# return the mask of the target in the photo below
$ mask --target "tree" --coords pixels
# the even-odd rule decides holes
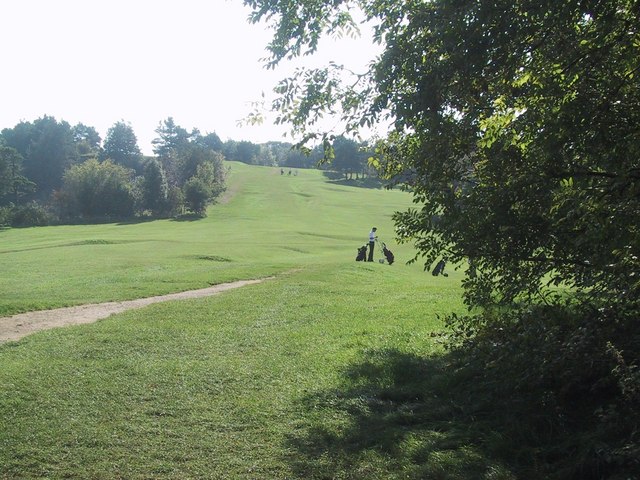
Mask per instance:
[[[160,136],[152,141],[154,153],[159,157],[168,156],[178,153],[190,143],[192,136],[184,128],[177,125],[172,117],[168,117],[167,119],[159,123],[158,127],[155,131]]]
[[[595,251],[585,251],[584,239],[598,238],[603,226],[620,230],[628,224],[635,202],[628,206],[637,176],[634,153],[638,138],[633,127],[638,115],[635,53],[634,2],[605,1],[595,5],[567,1],[557,13],[555,2],[546,2],[533,9],[524,4],[503,1],[486,4],[446,1],[397,3],[375,2],[302,2],[299,8],[290,12],[285,1],[267,0],[244,2],[254,8],[256,21],[271,12],[283,15],[271,48],[274,62],[287,55],[300,53],[305,45],[312,51],[323,28],[332,31],[353,24],[343,8],[351,3],[362,5],[369,19],[378,19],[377,37],[384,35],[387,48],[372,70],[376,80],[375,91],[367,97],[361,95],[357,114],[347,118],[352,125],[378,120],[384,107],[395,119],[395,132],[381,148],[387,171],[412,187],[423,205],[420,212],[397,217],[409,239],[415,239],[430,263],[445,250],[456,261],[472,256],[488,277],[468,286],[475,291],[488,280],[498,299],[510,300],[521,294],[538,295],[539,280],[552,272],[555,279],[585,288],[618,285],[616,291],[632,296],[640,287],[619,278],[621,264],[639,270],[638,251],[620,253],[631,240],[628,233],[611,241],[607,255],[601,256],[602,243],[594,241]],[[315,114],[298,106],[321,95],[336,102],[346,98],[332,96],[315,83],[314,96],[282,108],[297,123],[302,134]],[[613,206],[601,205],[588,212],[584,195],[605,189],[607,202],[619,203],[614,194],[623,192],[622,209],[616,209],[621,225],[601,221]],[[575,236],[576,228],[566,223],[566,214],[575,208],[586,236]],[[293,15],[300,19],[300,31],[287,22]],[[494,225],[493,229],[479,229],[475,224]],[[286,98],[294,87],[281,93]]]
[[[54,190],[60,188],[64,171],[79,160],[78,152],[70,125],[64,121],[58,122],[54,117],[45,116],[32,122],[21,122],[11,129],[5,129],[1,132],[6,145],[15,149],[23,157],[23,175],[37,186],[33,197],[43,200],[48,199]]]
[[[153,140],[154,150],[166,172],[169,183],[172,187],[182,188],[187,180],[193,176],[198,165],[207,159],[208,155],[218,147],[216,140],[217,135],[213,134],[203,137],[197,129],[193,129],[191,133],[174,122],[173,118],[169,117],[159,125],[156,131],[160,137]],[[212,143],[213,147],[207,143]]]
[[[25,194],[34,190],[35,185],[21,174],[22,168],[22,156],[13,148],[5,146],[0,143],[0,204],[4,196],[15,205],[19,205],[20,197]]]
[[[104,145],[104,157],[110,159],[114,162],[127,168],[135,170],[138,174],[142,172],[142,155],[137,142],[137,138],[131,125],[123,121],[118,121],[108,130]]]
[[[135,200],[132,181],[133,171],[115,163],[110,160],[100,162],[96,159],[92,159],[72,167],[64,174],[64,184],[57,196],[62,215],[73,218],[86,218],[107,217],[126,218],[133,215]]]
[[[348,8],[358,5],[374,26],[374,41],[384,41],[385,50],[366,73],[341,83],[345,70],[337,65],[296,74],[275,87],[280,97],[273,103],[282,120],[290,123],[303,141],[331,137],[313,130],[320,115],[328,111],[340,111],[348,132],[389,117],[395,129],[378,147],[378,167],[388,178],[412,192],[418,208],[394,215],[400,241],[413,242],[427,267],[444,255],[453,263],[473,263],[464,282],[466,302],[477,314],[450,318],[460,346],[473,353],[476,365],[492,365],[505,374],[495,398],[519,397],[521,385],[552,403],[542,414],[559,425],[576,411],[576,398],[586,410],[603,412],[594,431],[608,460],[585,454],[584,465],[575,466],[576,472],[600,461],[606,471],[629,474],[638,442],[633,440],[640,417],[638,410],[640,343],[636,323],[640,313],[640,137],[637,126],[640,122],[640,31],[640,3],[635,0],[616,0],[551,2],[446,0],[299,2],[294,8],[285,0],[244,0],[254,11],[253,20],[276,19],[275,34],[270,46],[272,66],[285,57],[314,51],[321,33],[336,33],[356,27]],[[594,368],[584,370],[586,358]]]
[[[349,178],[349,176],[353,177],[353,173],[361,172],[363,167],[361,162],[362,158],[360,154],[357,142],[343,136],[338,136],[333,142],[333,153],[334,157],[332,163],[333,168],[345,175],[345,179]]]
[[[242,140],[236,143],[235,156],[230,158],[244,163],[251,164],[257,164],[257,161],[260,154],[260,146],[249,141]]]
[[[184,199],[187,209],[197,215],[204,215],[210,196],[210,192],[204,180],[196,176],[194,176],[187,181],[183,189],[184,191]]]
[[[198,215],[204,215],[208,204],[214,201],[217,196],[224,190],[223,185],[224,185],[223,178],[220,178],[221,172],[213,162],[205,162],[198,165],[195,174],[184,184],[184,198],[187,208],[194,213]]]
[[[214,131],[213,133],[209,133],[203,136],[199,136],[196,140],[197,143],[200,144],[213,151],[222,152],[224,147],[224,144],[218,135]]]
[[[12,185],[11,176],[12,169],[11,165],[13,161],[17,161],[19,155],[15,149],[11,149],[0,144],[0,199],[9,193]]]
[[[87,126],[81,123],[79,123],[72,128],[72,132],[73,138],[78,150],[79,157],[83,159],[95,158],[101,154],[101,147],[102,141],[100,136],[94,127]]]
[[[149,159],[145,165],[141,182],[142,209],[151,211],[152,215],[157,216],[162,216],[168,214],[171,209],[169,198],[169,188],[164,170],[159,162],[155,159]]]
[[[302,168],[315,168],[320,164],[323,158],[322,147],[317,147],[306,153],[297,149],[291,144],[287,144],[287,148],[278,159],[278,164],[285,167]]]
[[[222,152],[225,158],[229,160],[236,160],[237,152],[237,146],[238,142],[234,140],[230,139],[224,143]]]

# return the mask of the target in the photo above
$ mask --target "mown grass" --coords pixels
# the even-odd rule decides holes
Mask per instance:
[[[20,312],[86,303],[129,299],[205,287],[212,283],[220,283],[239,279],[264,277],[314,263],[333,260],[351,261],[356,256],[356,248],[365,243],[369,229],[375,223],[386,243],[393,241],[393,227],[390,217],[394,210],[406,207],[410,202],[409,197],[401,192],[351,187],[327,182],[320,171],[305,170],[295,177],[280,176],[277,168],[251,167],[238,163],[231,163],[229,194],[232,200],[212,207],[207,218],[195,221],[166,220],[128,224],[69,226],[5,230],[0,232],[0,265],[4,274],[0,277],[0,317]],[[413,255],[410,247],[398,247],[399,263]]]
[[[411,471],[417,479],[428,465],[448,478],[468,478],[469,468],[485,467],[478,455],[464,449],[451,452],[452,444],[436,448],[426,457],[417,451],[448,436],[440,431],[410,433],[413,412],[430,393],[422,390],[431,373],[426,359],[440,351],[432,336],[441,327],[434,311],[459,308],[459,293],[449,285],[417,284],[413,275],[400,275],[383,265],[344,265],[330,264],[202,300],[165,303],[115,316],[88,326],[50,330],[0,348],[3,427],[0,437],[0,460],[5,478],[405,478]]]
[[[374,222],[387,242],[391,243],[390,212],[409,203],[401,193],[330,184],[314,172],[284,179],[266,169],[233,164],[232,186],[237,192],[229,203],[213,207],[204,221],[44,228],[2,232],[2,262],[10,261],[15,283],[1,301],[5,311],[161,293],[235,279],[276,275],[276,279],[204,299],[164,303],[110,317],[95,324],[44,331],[0,346],[0,478],[157,478],[274,479],[515,478],[482,444],[467,417],[459,414],[470,404],[450,394],[457,381],[437,341],[442,325],[437,314],[464,310],[460,300],[460,272],[436,278],[402,262],[413,254],[408,247],[393,246],[398,264],[354,263],[355,251]]]

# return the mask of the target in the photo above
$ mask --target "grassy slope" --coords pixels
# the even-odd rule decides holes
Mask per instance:
[[[355,251],[374,222],[390,244],[390,214],[409,200],[400,193],[345,187],[324,182],[319,172],[303,172],[297,177],[281,177],[269,169],[233,164],[232,184],[237,193],[228,204],[215,206],[206,220],[195,222],[156,222],[122,226],[62,227],[2,232],[2,261],[9,257],[17,279],[2,303],[8,310],[133,296],[201,286],[211,282],[279,274],[275,280],[205,299],[165,303],[111,317],[96,324],[46,331],[0,347],[0,478],[511,478],[504,468],[487,460],[469,445],[462,426],[450,424],[448,412],[453,406],[438,394],[446,384],[432,335],[441,327],[435,313],[461,309],[458,273],[437,279],[401,262],[412,254],[406,247],[392,246],[400,261],[394,265],[354,263]],[[39,292],[34,303],[29,292]]]
[[[304,170],[297,177],[279,176],[279,169],[256,167],[233,163],[231,167],[231,202],[211,207],[208,218],[198,221],[159,221],[138,223],[17,229],[0,232],[0,264],[4,273],[0,278],[0,316],[26,311],[93,302],[128,299],[197,288],[237,279],[268,276],[301,266],[324,262],[341,262],[355,258],[356,248],[364,243],[372,223],[376,223],[388,244],[394,239],[390,216],[393,211],[408,205],[408,197],[400,192],[345,187],[323,181],[322,172]],[[411,251],[404,247],[399,253],[408,259]]]

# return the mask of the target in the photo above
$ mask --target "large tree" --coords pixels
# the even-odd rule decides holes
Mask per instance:
[[[73,137],[76,144],[79,156],[83,159],[96,158],[101,154],[101,146],[102,140],[96,129],[93,127],[79,123],[72,128]]]
[[[333,152],[332,167],[345,175],[345,179],[352,178],[355,172],[356,175],[364,170],[364,164],[366,161],[357,142],[342,135],[336,138],[333,142]]]
[[[204,135],[198,135],[194,142],[204,146],[210,150],[218,152],[222,152],[224,147],[224,143],[214,131],[213,133],[208,133]]]
[[[185,183],[183,189],[185,204],[189,210],[198,215],[204,215],[209,204],[214,202],[217,198],[224,190],[225,171],[222,167],[222,156],[217,152],[211,152],[208,159],[197,164],[194,174]]]
[[[65,172],[63,186],[57,195],[58,204],[61,211],[62,217],[87,219],[108,217],[125,218],[132,216],[134,212],[133,171],[108,160],[101,162],[95,159],[91,159],[83,163],[72,167]]]
[[[104,157],[118,164],[134,170],[138,173],[141,173],[143,168],[142,163],[142,156],[134,130],[130,124],[123,121],[118,121],[108,131],[104,143]]]
[[[11,129],[5,129],[1,132],[6,145],[17,150],[23,158],[23,175],[36,185],[35,197],[41,200],[47,200],[52,192],[61,186],[64,171],[77,162],[79,158],[71,126],[65,121],[58,122],[54,117],[45,116],[32,122],[21,122]]]
[[[437,1],[379,2],[375,1],[301,2],[291,10],[289,2],[276,0],[244,1],[255,9],[254,20],[273,15],[280,19],[270,48],[274,61],[315,48],[319,34],[353,25],[346,8],[359,5],[376,25],[376,38],[383,39],[387,47],[369,73],[368,90],[337,89],[324,75],[298,75],[308,88],[302,89],[289,78],[276,89],[283,95],[274,103],[304,136],[322,111],[304,106],[320,99],[327,105],[351,100],[347,129],[379,120],[382,115],[393,117],[395,130],[380,148],[382,168],[413,189],[421,208],[397,217],[405,239],[416,239],[419,252],[431,263],[445,251],[453,261],[472,258],[482,275],[469,285],[473,292],[486,294],[490,285],[492,300],[510,300],[521,294],[538,296],[540,280],[549,275],[560,283],[626,298],[638,295],[640,286],[630,272],[640,272],[640,248],[634,243],[637,217],[639,86],[638,2],[617,0],[552,2],[513,2]]]
[[[35,190],[35,185],[22,175],[22,164],[23,158],[14,148],[8,147],[0,143],[0,205],[9,202],[18,205],[22,196],[27,193]]]
[[[595,413],[594,435],[585,444],[585,457],[566,460],[584,463],[575,469],[603,468],[608,472],[630,472],[637,467],[640,383],[640,341],[637,325],[640,310],[640,176],[640,3],[636,0],[576,0],[558,1],[493,0],[322,1],[244,0],[254,11],[253,20],[272,19],[276,32],[269,47],[274,65],[285,57],[315,51],[320,35],[356,27],[349,8],[359,6],[374,26],[374,40],[384,43],[384,51],[367,72],[343,83],[345,70],[338,65],[299,74],[278,84],[275,105],[281,120],[291,123],[302,140],[328,137],[315,129],[318,116],[329,110],[341,112],[348,132],[389,117],[394,129],[378,147],[378,167],[392,180],[412,190],[417,208],[395,215],[400,240],[413,242],[428,266],[442,255],[454,263],[473,264],[464,283],[466,303],[477,313],[452,321],[462,345],[475,346],[477,363],[503,369],[501,401],[523,388],[536,393],[543,417],[558,427],[582,409]]]
[[[140,184],[141,196],[141,210],[149,210],[153,216],[161,216],[169,214],[171,209],[169,199],[169,187],[164,170],[158,160],[152,158],[147,161],[144,167],[143,174]]]
[[[235,157],[230,157],[230,159],[239,161],[244,163],[251,164],[259,164],[258,160],[260,155],[260,146],[249,141],[243,140],[236,143]]]
[[[155,132],[159,135],[152,141],[154,153],[160,157],[167,157],[178,154],[191,143],[194,137],[196,138],[200,137],[199,132],[195,131],[191,134],[185,129],[175,123],[173,117],[169,117],[165,120],[160,122]]]

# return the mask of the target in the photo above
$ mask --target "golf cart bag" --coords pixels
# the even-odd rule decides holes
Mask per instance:
[[[394,263],[394,254],[387,248],[385,243],[381,242],[383,253],[389,265],[390,265]]]
[[[366,261],[367,246],[365,245],[357,249],[357,252],[356,261]]]
[[[446,263],[444,259],[441,259],[433,270],[432,273],[433,276],[437,276],[441,274],[445,276],[449,276],[444,271],[444,270]]]

